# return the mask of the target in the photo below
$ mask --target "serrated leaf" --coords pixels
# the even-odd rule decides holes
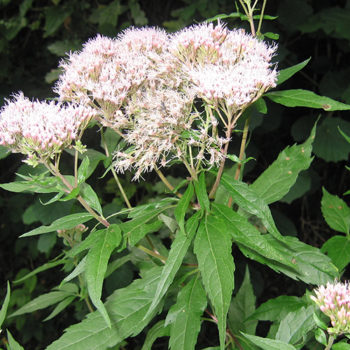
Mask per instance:
[[[164,326],[165,322],[166,321],[162,320],[158,322],[147,332],[147,335],[144,343],[141,349],[142,350],[147,350],[152,349],[152,346],[154,342],[157,338],[168,336],[170,335],[170,326]]]
[[[59,313],[67,308],[67,306],[73,302],[76,297],[77,296],[69,296],[69,297],[61,301],[54,309],[50,314],[50,315],[43,320],[43,322],[50,320],[59,314]]]
[[[255,311],[249,318],[252,319],[268,321],[280,321],[284,319],[288,313],[296,311],[308,305],[304,300],[300,298],[295,296],[291,296],[281,295],[281,296],[271,299],[264,303],[259,306]]]
[[[5,319],[7,312],[8,305],[10,300],[11,291],[10,289],[10,285],[8,281],[7,283],[7,290],[6,295],[1,307],[0,314],[0,329]]]
[[[326,111],[346,110],[350,110],[350,105],[345,104],[334,100],[330,98],[318,95],[313,92],[307,90],[297,89],[291,89],[293,90],[276,91],[267,93],[263,96],[267,97],[274,102],[281,104],[288,107],[305,107],[318,109],[322,109]]]
[[[120,289],[114,292],[108,299],[105,306],[110,317],[112,325],[112,329],[108,328],[104,319],[98,311],[89,314],[83,321],[66,329],[65,333],[57,340],[48,346],[46,350],[79,350],[83,349],[96,350],[104,350],[119,343],[128,337],[137,335],[150,321],[154,314],[145,319],[144,316],[152,302],[162,268],[156,267],[146,273],[144,278],[135,280],[132,284],[125,288]]]
[[[344,237],[344,236],[337,235],[332,237],[324,243],[321,249],[322,252],[327,254],[331,259],[334,265],[341,271],[349,264],[350,260],[350,241],[349,236]]]
[[[345,202],[336,195],[332,195],[323,187],[323,196],[321,202],[321,207],[322,213],[328,225],[333,229],[337,231],[345,233],[347,235],[349,235],[350,223],[350,209]]]
[[[300,171],[308,169],[312,161],[311,153],[312,149],[312,144],[315,137],[316,127],[316,122],[308,139],[302,145],[295,145],[286,148],[280,153],[278,157],[254,182],[250,187],[260,197],[268,204],[275,202],[284,197],[295,183]]]
[[[24,350],[24,349],[13,337],[9,330],[7,330],[7,336],[8,340],[9,350]]]
[[[51,225],[47,226],[42,226],[32,230],[26,233],[21,235],[20,237],[26,237],[30,236],[39,235],[45,233],[56,231],[58,230],[71,229],[92,219],[93,217],[90,213],[82,212],[80,213],[71,214],[62,218],[55,220]]]
[[[110,256],[115,248],[120,244],[122,236],[121,235],[121,231],[118,225],[114,224],[101,231],[98,240],[96,240],[87,255],[85,272],[85,276],[89,295],[92,302],[101,313],[109,327],[111,327],[111,322],[107,312],[101,300],[103,282]]]
[[[280,85],[306,66],[310,60],[312,58],[310,57],[304,61],[293,66],[283,69],[278,72],[277,85]]]
[[[26,313],[30,313],[38,310],[43,309],[49,306],[57,303],[69,296],[69,293],[68,293],[64,291],[54,291],[44,294],[43,294],[32,300],[10,315],[9,317],[13,317],[21,315]]]
[[[184,349],[188,350],[195,349],[198,334],[200,330],[201,322],[201,317],[205,308],[207,305],[207,300],[205,290],[204,290],[198,274],[197,273],[181,290],[178,295],[176,303],[170,309],[167,316],[166,323],[171,325],[169,345],[171,350],[180,350]]]
[[[270,339],[268,338],[264,338],[253,335],[251,335],[241,332],[241,334],[253,343],[257,345],[262,349],[267,350],[296,350],[296,348],[292,345],[279,340]]]
[[[242,245],[259,254],[271,260],[274,260],[280,264],[283,264],[291,268],[295,268],[291,261],[292,260],[287,260],[285,255],[280,252],[265,238],[269,236],[265,234],[264,235],[244,217],[225,205],[213,203],[214,212],[223,219],[224,219],[227,225],[226,229],[231,235],[234,243],[238,244],[240,246]]]
[[[253,287],[250,281],[250,276],[248,267],[247,266],[243,282],[239,290],[231,302],[228,314],[228,324],[230,329],[233,334],[237,334],[241,331],[247,332],[254,333],[257,325],[257,321],[253,320],[247,320],[249,316],[253,314],[255,310],[255,306],[256,298],[254,294]]]
[[[230,234],[227,232],[225,223],[218,218],[211,215],[206,215],[202,218],[194,243],[194,251],[197,257],[199,269],[201,273],[205,289],[213,306],[218,322],[220,345],[222,350],[225,348],[226,325],[226,319],[229,306],[234,285],[234,279],[233,274],[235,268],[231,251],[231,241]]]
[[[275,338],[282,341],[294,344],[298,343],[307,333],[315,327],[315,322],[313,316],[316,308],[312,305],[307,308],[303,307],[296,311],[291,312],[281,321]]]
[[[192,182],[190,182],[186,190],[181,198],[178,203],[175,209],[174,214],[179,226],[182,231],[185,231],[184,225],[185,219],[185,215],[192,198],[194,194],[194,190]]]
[[[85,155],[78,169],[77,179],[78,183],[79,184],[83,183],[87,178],[90,161],[88,157],[88,156]]]
[[[186,232],[179,230],[171,246],[168,256],[161,273],[159,284],[156,291],[153,301],[148,312],[145,317],[147,317],[159,303],[167,291],[169,287],[173,281],[176,274],[181,265],[194,236],[196,232],[201,214],[202,213],[198,212],[191,217],[188,221],[186,225]]]
[[[232,197],[234,202],[238,204],[239,207],[248,212],[260,218],[268,230],[275,238],[280,239],[282,237],[277,228],[272,217],[270,210],[266,202],[255,192],[253,188],[249,187],[245,182],[238,181],[227,175],[223,174],[221,181],[224,187],[228,190]]]
[[[194,181],[194,185],[196,194],[201,208],[206,210],[208,213],[210,210],[210,204],[208,196],[206,187],[205,174],[206,173],[202,172],[199,177],[198,181]]]

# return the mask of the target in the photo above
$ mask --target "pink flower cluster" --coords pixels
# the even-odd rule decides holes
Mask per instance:
[[[93,109],[80,105],[74,105],[70,104],[64,105],[53,102],[46,102],[32,101],[25,97],[23,93],[19,93],[0,110],[0,144],[8,147],[14,152],[18,152],[28,156],[27,162],[34,164],[39,160],[44,160],[52,157],[73,142],[71,141],[80,139],[80,133],[86,126],[89,121],[96,113]]]
[[[339,283],[329,283],[325,286],[321,286],[317,289],[315,291],[316,296],[311,296],[311,299],[319,306],[321,311],[330,318],[332,327],[328,329],[328,333],[337,335],[345,333],[350,334],[350,287],[348,283]]]

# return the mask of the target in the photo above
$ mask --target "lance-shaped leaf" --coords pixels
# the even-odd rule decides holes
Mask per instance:
[[[225,173],[222,177],[221,182],[231,195],[235,203],[237,203],[240,208],[260,218],[267,229],[274,237],[278,239],[283,239],[277,228],[272,217],[270,210],[266,202],[251,188],[245,183],[241,181],[237,181]]]
[[[339,102],[327,97],[320,96],[311,91],[300,89],[292,89],[290,90],[268,92],[264,96],[275,102],[283,105],[289,107],[306,107],[318,109],[322,109],[326,111],[346,110],[350,110],[350,105]]]
[[[283,69],[278,72],[277,85],[279,85],[283,83],[283,82],[287,80],[295,74],[302,69],[307,65],[311,58],[311,57],[302,62],[293,66]]]
[[[87,202],[89,206],[95,210],[100,214],[102,214],[102,210],[99,198],[91,186],[86,183],[82,183],[80,187],[80,191],[79,192],[82,198]]]
[[[350,239],[349,235],[345,236],[335,235],[325,242],[320,250],[325,253],[329,256],[336,267],[341,271],[349,264],[350,260]]]
[[[10,293],[11,295],[10,285],[8,281],[7,283],[7,292],[0,311],[0,329],[5,319],[7,312],[8,305],[10,300]]]
[[[296,350],[296,349],[293,345],[285,343],[284,341],[265,338],[253,335],[246,334],[242,332],[241,333],[241,334],[254,344],[265,350]]]
[[[323,188],[323,195],[321,203],[321,207],[322,213],[328,225],[333,229],[337,231],[342,232],[349,235],[350,223],[350,209],[344,201],[335,195],[331,195],[327,190]]]
[[[199,177],[198,181],[195,181],[194,184],[196,194],[201,208],[206,210],[208,213],[210,210],[210,204],[208,196],[206,187],[205,174],[206,173],[202,172]]]
[[[79,213],[71,214],[69,215],[56,220],[50,225],[48,226],[42,226],[32,230],[20,236],[21,237],[25,237],[43,234],[44,233],[52,232],[58,230],[72,229],[78,225],[86,222],[93,218],[93,217],[90,213],[82,212],[83,213]]]
[[[154,309],[159,303],[172,283],[177,272],[180,267],[195,234],[197,229],[199,220],[202,213],[198,212],[191,217],[188,221],[186,225],[186,232],[179,230],[171,246],[168,256],[161,273],[159,284],[156,291],[153,301],[148,312],[145,317],[152,313]]]
[[[85,271],[85,275],[89,294],[92,302],[101,313],[109,327],[111,327],[111,322],[107,312],[101,300],[103,282],[110,256],[114,249],[120,244],[122,236],[121,235],[121,231],[118,225],[114,224],[105,229],[101,230],[99,238],[90,249],[87,255]]]
[[[174,214],[178,224],[181,230],[184,231],[185,215],[192,198],[194,193],[192,182],[190,182],[186,190],[181,198],[178,203],[175,209]]]
[[[24,350],[24,349],[13,337],[9,330],[7,330],[7,334],[9,349],[12,350]]]
[[[166,321],[162,320],[158,322],[147,332],[147,335],[145,341],[141,350],[147,350],[152,349],[152,346],[154,342],[157,338],[168,336],[170,335],[170,326],[165,326],[165,322]]]
[[[222,350],[225,348],[226,325],[226,319],[229,306],[234,285],[234,278],[233,276],[235,268],[231,251],[231,237],[226,228],[226,224],[217,217],[210,215],[206,215],[202,218],[194,243],[194,251],[198,259],[199,269],[201,273],[205,289],[213,306],[218,322],[219,335],[220,341],[220,346]]]
[[[137,335],[148,324],[155,313],[145,319],[144,317],[152,302],[161,271],[161,267],[156,267],[146,273],[144,277],[136,280],[126,288],[119,289],[113,293],[105,304],[106,309],[111,319],[112,329],[109,328],[101,314],[97,311],[89,314],[83,321],[66,329],[65,333],[55,342],[48,346],[46,350],[79,350],[83,349],[96,350],[104,350],[119,343],[128,337]]]
[[[313,158],[311,157],[312,143],[315,137],[316,125],[315,124],[308,139],[302,145],[295,145],[286,148],[280,153],[278,157],[255,181],[250,187],[260,197],[268,204],[278,201],[286,195],[295,182],[300,172],[309,168]]]
[[[171,307],[166,318],[166,324],[171,324],[170,339],[169,344],[171,350],[181,350],[186,349],[190,350],[195,349],[196,342],[201,324],[201,317],[205,308],[207,305],[207,299],[206,294],[201,282],[198,274],[188,282],[186,286],[182,288],[178,295],[176,304]]]
[[[261,234],[257,228],[248,222],[247,218],[242,216],[225,205],[213,203],[212,205],[215,213],[225,221],[227,225],[227,230],[231,235],[234,243],[238,244],[240,247],[243,246],[269,259],[276,261],[277,263],[286,265],[293,269],[294,267],[292,261],[287,259],[286,256],[277,249],[265,238],[269,236],[265,234]]]

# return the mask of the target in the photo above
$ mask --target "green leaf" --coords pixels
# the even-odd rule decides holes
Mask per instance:
[[[170,326],[164,326],[165,322],[166,321],[162,320],[158,322],[147,332],[147,335],[145,341],[141,350],[147,350],[152,349],[152,346],[154,342],[157,338],[168,336],[170,335]]]
[[[233,334],[239,334],[240,331],[255,333],[257,321],[253,320],[248,320],[247,322],[248,317],[254,313],[255,309],[256,298],[254,294],[253,287],[250,280],[250,276],[248,266],[246,268],[244,279],[240,288],[236,295],[232,300],[230,306],[228,314],[228,323],[229,327]]]
[[[66,252],[67,257],[73,257],[85,250],[91,248],[95,243],[95,241],[99,239],[101,232],[105,230],[103,228],[102,230],[98,230],[90,232],[90,233],[81,243],[76,245],[71,249]]]
[[[327,254],[331,259],[334,265],[341,271],[349,264],[350,260],[350,237],[348,236],[344,237],[344,236],[337,235],[332,237],[324,243],[321,249],[322,252]]]
[[[59,265],[65,264],[68,261],[64,258],[62,259],[56,260],[48,262],[40,266],[29,273],[23,277],[19,279],[14,281],[14,283],[20,283],[29,278],[39,273],[55,267]]]
[[[319,109],[324,109],[325,111],[348,110],[350,109],[350,105],[345,104],[334,100],[330,98],[318,95],[308,90],[296,89],[291,90],[277,91],[267,93],[263,96],[267,97],[274,102],[281,104],[288,107],[305,107]]]
[[[282,237],[277,228],[272,217],[270,210],[268,206],[264,200],[256,193],[254,189],[250,187],[244,182],[238,181],[227,175],[223,174],[221,182],[231,195],[235,203],[237,203],[240,208],[260,218],[268,230],[275,238],[280,239]]]
[[[80,184],[84,182],[87,178],[90,161],[88,157],[89,156],[85,156],[82,161],[79,167],[77,177],[78,184]]]
[[[312,161],[311,153],[312,149],[312,143],[315,137],[316,127],[316,122],[308,139],[302,145],[295,145],[286,148],[280,153],[278,157],[255,181],[250,187],[261,198],[268,204],[275,202],[284,197],[295,183],[300,171],[308,169]]]
[[[10,293],[11,295],[10,285],[8,281],[7,283],[7,292],[4,300],[1,307],[0,314],[0,329],[5,319],[7,312],[8,305],[10,300]]]
[[[234,243],[238,244],[241,248],[242,245],[260,255],[264,256],[270,260],[274,260],[280,264],[283,264],[293,269],[294,266],[291,260],[287,260],[285,255],[278,251],[267,239],[268,235],[263,234],[244,217],[225,205],[213,203],[214,212],[223,219],[224,219],[227,225],[226,229],[231,235]]]
[[[153,301],[148,312],[145,317],[147,317],[158,305],[172,283],[177,272],[180,267],[195,234],[198,226],[199,219],[202,214],[201,212],[198,212],[190,218],[187,222],[186,227],[186,232],[179,230],[171,246],[168,256],[161,273],[159,284],[156,291]]]
[[[61,311],[65,310],[74,300],[77,297],[75,296],[69,296],[69,297],[61,301],[54,309],[50,314],[50,315],[43,320],[43,322],[45,322],[53,318],[58,315]]]
[[[280,85],[306,66],[310,60],[312,58],[310,57],[304,61],[293,66],[283,69],[278,72],[277,85]]]
[[[327,340],[325,332],[322,329],[318,328],[315,331],[315,337],[316,341],[325,346],[327,345]]]
[[[3,159],[7,157],[11,152],[8,148],[0,145],[0,159]]]
[[[99,238],[90,249],[89,253],[87,255],[85,274],[88,292],[92,302],[101,313],[109,327],[111,327],[111,322],[104,305],[101,300],[103,282],[110,256],[115,248],[120,244],[122,236],[121,231],[118,225],[114,224],[100,232]]]
[[[315,327],[315,322],[313,316],[316,308],[312,305],[307,308],[302,307],[296,311],[291,312],[282,320],[280,324],[275,338],[282,341],[289,343],[295,344],[299,342],[310,331]]]
[[[194,193],[194,190],[192,182],[190,182],[186,190],[181,198],[178,203],[175,209],[174,214],[179,226],[182,231],[185,231],[184,225],[185,219],[185,215],[192,198]]]
[[[0,184],[0,187],[5,190],[18,193],[19,192],[25,192],[46,193],[60,192],[59,185],[59,179],[52,177],[46,177],[42,178],[35,179],[29,178],[25,181],[17,181],[9,183]]]
[[[10,315],[9,317],[13,317],[25,314],[26,313],[30,313],[38,310],[43,309],[49,306],[57,303],[61,301],[71,294],[64,291],[54,291],[44,294],[43,294],[32,300]]]
[[[206,210],[208,213],[210,210],[210,204],[208,196],[206,187],[205,174],[206,173],[202,172],[199,177],[198,181],[194,181],[194,185],[196,194],[201,208]]]
[[[338,129],[340,133],[349,144],[350,144],[350,136],[349,136],[345,133],[342,131],[340,127],[338,127]]]
[[[79,213],[71,214],[62,218],[55,220],[51,225],[47,226],[42,226],[32,230],[26,233],[21,235],[20,237],[26,237],[30,236],[39,235],[45,233],[56,231],[58,230],[71,229],[75,227],[80,224],[84,223],[92,219],[93,217],[90,213],[83,212]]]
[[[220,345],[222,350],[225,348],[226,325],[226,318],[234,285],[234,270],[235,268],[231,251],[231,241],[230,234],[227,232],[225,223],[218,218],[211,215],[205,215],[200,224],[194,243],[194,251],[198,260],[199,269],[201,273],[206,291],[213,306],[218,322]]]
[[[344,341],[340,342],[339,342],[333,345],[331,349],[334,350],[350,350],[350,344],[349,344]]]
[[[60,338],[46,348],[46,350],[80,350],[84,349],[95,350],[104,350],[119,343],[128,337],[137,335],[151,320],[154,314],[145,319],[144,316],[152,302],[159,280],[162,268],[156,267],[147,272],[143,278],[136,280],[126,288],[119,289],[110,296],[105,304],[105,306],[110,317],[112,325],[112,329],[108,328],[104,319],[98,311],[88,314],[86,319],[76,325],[70,326]]]
[[[80,192],[79,192],[83,199],[87,202],[89,206],[95,210],[100,214],[102,214],[102,210],[99,198],[95,192],[89,184],[83,183],[80,188]]]
[[[39,252],[48,254],[54,246],[56,243],[57,239],[57,235],[53,232],[52,233],[48,233],[40,236],[37,243],[37,247]]]
[[[321,203],[321,207],[322,213],[328,225],[333,229],[337,231],[345,233],[347,235],[349,235],[350,223],[350,209],[345,202],[337,196],[329,194],[323,187],[323,195]]]
[[[171,350],[180,350],[184,349],[188,350],[195,349],[198,334],[200,330],[202,314],[207,305],[207,301],[206,294],[201,282],[198,273],[182,288],[178,295],[176,303],[169,310],[166,320],[166,324],[171,324],[169,345]]]
[[[133,246],[146,235],[149,233],[158,231],[163,224],[160,220],[156,219],[156,221],[148,224],[148,222],[157,217],[160,213],[166,210],[173,206],[171,205],[165,205],[168,203],[163,203],[159,206],[148,206],[143,210],[138,209],[133,211],[128,215],[134,217],[132,220],[125,222],[121,224],[121,228],[123,232],[128,239],[130,245]]]
[[[281,295],[281,296],[271,299],[264,303],[259,306],[255,311],[248,319],[253,319],[267,321],[281,321],[291,312],[295,312],[303,307],[307,306],[306,301],[300,298],[295,296],[291,296]]]
[[[9,350],[24,350],[24,349],[13,337],[9,330],[7,330],[7,336],[8,340]]]
[[[267,350],[296,350],[296,348],[292,345],[279,340],[270,339],[268,338],[264,338],[252,335],[251,335],[241,332],[241,334],[253,343],[257,345],[262,349]]]
[[[85,256],[78,264],[70,274],[64,278],[62,283],[71,281],[73,279],[85,271],[86,265],[86,260],[87,256]]]
[[[51,6],[46,9],[45,14],[44,39],[45,38],[54,34],[60,27],[66,19],[70,16],[73,11],[73,8],[62,6]]]

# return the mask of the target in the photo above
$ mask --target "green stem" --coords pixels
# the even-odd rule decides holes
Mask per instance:
[[[158,259],[164,264],[167,259],[167,258],[141,245],[137,245],[136,247],[141,250],[145,252],[145,253],[154,257]]]
[[[74,163],[74,173],[75,183],[75,187],[79,186],[78,185],[78,152],[79,151],[75,150]]]
[[[259,22],[257,30],[257,34],[261,34],[261,29],[264,13],[267,1],[268,0],[264,0],[263,3],[262,10],[261,10]]]
[[[328,341],[328,343],[325,349],[326,350],[330,350],[332,346],[335,339],[332,335],[330,335]]]
[[[175,190],[174,186],[172,186],[170,182],[169,182],[161,171],[157,168],[155,168],[155,170],[157,174],[161,180],[165,185],[171,192],[174,192]],[[180,198],[182,197],[182,194],[177,192],[174,193]]]

